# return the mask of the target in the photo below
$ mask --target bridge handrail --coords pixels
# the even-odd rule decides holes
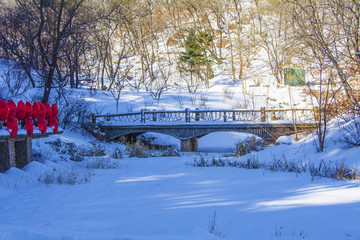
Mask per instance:
[[[96,124],[96,118],[104,118],[104,121],[108,121],[117,119],[126,122],[135,122],[139,121],[143,123],[150,121],[154,122],[159,121],[181,121],[190,122],[191,120],[198,121],[202,120],[213,121],[222,121],[226,122],[227,120],[238,121],[260,120],[261,122],[265,122],[269,119],[268,114],[271,113],[270,120],[280,120],[285,119],[286,112],[292,112],[291,120],[297,117],[295,113],[300,112],[304,115],[305,112],[310,112],[310,118],[313,120],[318,118],[318,112],[314,109],[267,109],[263,108],[259,109],[229,109],[207,110],[202,110],[198,109],[192,110],[188,108],[184,110],[171,110],[167,111],[163,110],[158,111],[156,110],[146,110],[144,109],[139,112],[112,114],[92,115],[92,123]]]

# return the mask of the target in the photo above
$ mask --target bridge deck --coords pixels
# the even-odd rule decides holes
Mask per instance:
[[[143,110],[137,113],[113,114],[92,116],[92,123],[85,127],[89,128],[93,127],[93,134],[106,140],[111,140],[121,136],[130,135],[136,135],[148,132],[155,132],[173,136],[181,140],[184,146],[184,150],[189,149],[195,150],[198,148],[190,145],[197,145],[197,139],[207,134],[214,132],[242,132],[254,134],[268,141],[275,141],[280,135],[290,135],[296,132],[311,131],[316,127],[315,121],[317,116],[313,109],[277,109],[267,110],[263,108],[259,110],[191,110],[187,109],[184,111],[147,111]]]
[[[190,122],[178,121],[173,121],[169,122],[165,121],[155,121],[157,122],[150,121],[145,123],[135,122],[125,122],[113,120],[105,121],[99,122],[95,125],[108,126],[132,126],[136,127],[143,126],[166,126],[170,127],[175,126],[173,127],[180,126],[190,126],[197,125],[195,126],[204,125],[229,126],[230,125],[238,126],[245,125],[280,125],[284,124],[286,125],[290,124],[293,125],[310,124],[314,124],[314,121],[305,121],[295,122],[288,120],[276,120],[264,122],[254,120],[250,121],[229,121],[225,122],[217,121],[194,121]]]

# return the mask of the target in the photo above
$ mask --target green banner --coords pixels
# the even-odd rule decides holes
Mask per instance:
[[[300,85],[305,85],[305,74],[306,74],[305,70],[301,69],[299,69],[285,68],[284,81],[285,85],[295,86]]]

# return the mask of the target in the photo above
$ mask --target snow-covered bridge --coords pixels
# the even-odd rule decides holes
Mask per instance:
[[[107,140],[112,140],[122,136],[134,136],[148,132],[156,132],[172,136],[181,140],[181,151],[197,151],[197,143],[199,138],[213,132],[243,132],[256,135],[267,141],[273,142],[280,136],[293,134],[297,132],[312,131],[316,126],[315,121],[318,117],[317,111],[310,109],[269,109],[262,108],[259,110],[195,110],[186,109],[183,111],[152,111],[142,110],[141,112],[133,113],[98,115],[93,115],[91,127],[93,133],[97,131],[97,136]]]

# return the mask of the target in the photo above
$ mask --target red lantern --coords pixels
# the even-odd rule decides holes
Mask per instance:
[[[35,120],[38,116],[40,110],[40,106],[38,102],[34,102],[33,104],[31,116],[31,119]]]
[[[44,104],[40,102],[39,103],[38,102],[39,106],[38,118],[41,117],[45,119],[45,118],[47,111],[47,110]]]
[[[8,117],[10,109],[9,108],[8,104],[2,99],[0,101],[0,121],[5,121]]]
[[[7,119],[6,123],[7,125],[7,129],[9,132],[11,137],[15,138],[18,132],[18,124],[15,118],[11,116]]]
[[[33,107],[31,103],[27,101],[25,105],[26,113],[24,118],[30,118],[32,113],[32,109]]]
[[[29,136],[32,136],[33,132],[33,123],[31,119],[29,118],[31,117],[26,117],[25,120],[25,128],[27,132],[28,137]]]
[[[56,104],[52,104],[51,109],[51,117],[52,117],[56,118],[58,114],[58,108]]]
[[[17,109],[16,105],[13,100],[9,100],[7,103],[9,107],[10,111],[9,112],[8,118],[12,117],[13,118],[15,117],[16,113],[16,107]]]
[[[40,132],[43,134],[47,131],[47,123],[45,118],[40,116],[38,116],[37,120],[37,124]]]
[[[52,127],[54,135],[55,134],[58,132],[58,122],[56,118],[52,117],[49,119],[49,126]]]
[[[26,112],[26,108],[24,103],[20,100],[17,105],[16,114],[16,116],[15,116],[18,121],[22,120],[25,116]]]
[[[44,105],[46,109],[46,113],[45,118],[46,119],[48,120],[51,116],[52,113],[50,105],[47,103],[44,104]]]

